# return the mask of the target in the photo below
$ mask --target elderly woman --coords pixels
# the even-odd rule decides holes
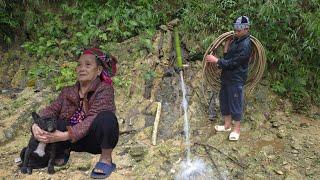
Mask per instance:
[[[83,152],[88,152],[94,154],[101,154],[100,158],[91,173],[91,178],[106,178],[115,170],[116,166],[112,161],[112,152],[118,142],[119,132],[118,124],[115,112],[114,91],[110,77],[114,75],[115,71],[115,65],[116,61],[114,57],[109,57],[100,50],[96,48],[92,48],[84,51],[78,61],[78,65],[76,69],[77,77],[77,83],[73,86],[69,87],[65,87],[55,101],[49,106],[43,109],[40,113],[40,117],[56,117],[58,130],[53,133],[49,133],[39,128],[37,124],[32,124],[32,130],[34,135],[40,142],[49,143],[57,142],[57,148],[56,165],[62,165],[66,164],[69,158],[70,151]]]

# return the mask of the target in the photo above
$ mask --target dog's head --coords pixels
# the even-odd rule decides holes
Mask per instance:
[[[38,124],[38,125],[41,129],[46,131],[49,132],[54,132],[56,129],[57,128],[56,121],[54,118],[41,118],[37,113],[33,112],[32,111],[32,115],[34,122],[34,123]]]

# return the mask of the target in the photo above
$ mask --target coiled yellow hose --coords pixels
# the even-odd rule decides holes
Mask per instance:
[[[266,57],[264,48],[258,39],[251,35],[250,37],[252,44],[252,53],[249,62],[249,67],[248,76],[247,80],[245,84],[245,88],[246,94],[251,93],[258,83],[262,77],[265,69],[266,63]],[[212,89],[213,91],[218,92],[220,88],[220,76],[221,70],[214,63],[206,62],[205,57],[210,54],[217,54],[217,49],[225,40],[234,35],[234,31],[230,31],[221,35],[216,39],[212,43],[207,50],[203,58],[203,79],[204,85]]]

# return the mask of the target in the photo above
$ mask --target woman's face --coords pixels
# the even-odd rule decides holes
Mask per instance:
[[[95,58],[95,56],[90,54],[83,54],[85,55],[81,55],[78,61],[78,64],[76,70],[79,82],[90,82],[96,79],[96,77],[100,75],[102,70],[102,67],[97,65]]]

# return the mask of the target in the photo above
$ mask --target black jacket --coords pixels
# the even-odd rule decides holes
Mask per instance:
[[[224,84],[235,84],[244,85],[247,78],[248,70],[248,63],[250,58],[251,52],[251,47],[250,34],[248,34],[240,38],[235,38],[235,39],[231,44],[229,48],[227,53],[224,56],[224,57],[218,60],[218,67],[222,69],[221,76],[221,83]]]

